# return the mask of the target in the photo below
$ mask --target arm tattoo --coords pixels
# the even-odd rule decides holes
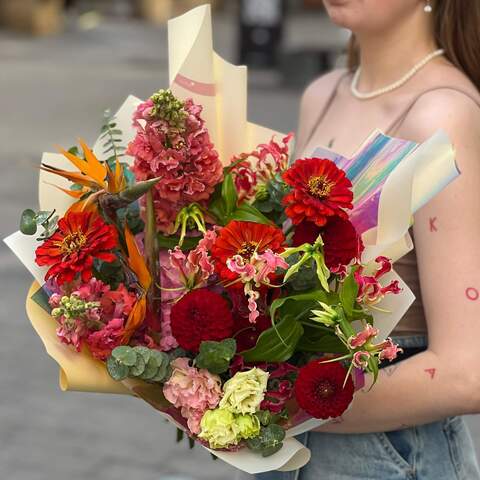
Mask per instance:
[[[465,294],[468,300],[475,301],[479,299],[480,295],[480,294],[479,290],[473,287],[469,287],[465,289]]]

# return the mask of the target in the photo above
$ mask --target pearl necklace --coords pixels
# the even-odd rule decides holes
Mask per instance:
[[[353,96],[361,100],[370,99],[392,91],[404,85],[411,78],[423,67],[429,62],[435,58],[444,54],[444,49],[438,49],[429,54],[416,64],[399,80],[385,87],[369,92],[360,92],[357,87],[361,70],[360,68],[357,69],[352,79],[350,88]]]

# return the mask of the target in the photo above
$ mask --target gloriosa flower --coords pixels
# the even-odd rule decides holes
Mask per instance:
[[[293,223],[297,225],[306,219],[321,227],[326,224],[329,217],[338,216],[346,220],[348,216],[344,210],[353,208],[352,202],[353,196],[351,189],[352,185],[345,172],[337,167],[331,160],[318,158],[298,159],[283,175],[284,181],[293,188],[283,199],[287,216],[291,218]]]
[[[362,267],[355,271],[355,279],[359,287],[357,298],[358,303],[363,303],[369,306],[373,306],[377,304],[383,299],[386,294],[398,294],[402,291],[399,286],[398,280],[392,280],[388,285],[383,286],[379,283],[382,276],[391,271],[392,267],[392,263],[387,257],[379,256],[374,260],[381,265],[373,275],[363,275],[364,268]]]
[[[202,107],[189,99],[184,102],[177,99],[168,91],[160,91],[145,102],[139,105],[134,115],[134,125],[138,131],[136,137],[128,146],[127,153],[135,158],[132,169],[137,180],[161,178],[152,189],[158,228],[164,232],[171,233],[178,212],[184,207],[195,202],[204,205],[213,192],[215,185],[223,179],[223,169],[219,157],[211,141],[204,121],[201,117]]]
[[[251,200],[255,197],[257,192],[261,188],[278,174],[286,170],[289,158],[289,143],[293,136],[293,132],[281,139],[281,144],[276,142],[273,136],[268,144],[259,144],[254,151],[234,156],[231,160],[231,164],[235,165],[231,170],[239,197],[239,201],[247,200]]]
[[[92,212],[72,212],[67,213],[58,223],[58,229],[52,236],[36,249],[36,263],[40,266],[50,266],[45,278],[46,280],[53,278],[59,285],[75,280],[79,274],[84,282],[88,281],[92,276],[92,270],[94,259],[98,259],[107,262],[113,262],[117,257],[110,251],[117,247],[118,241],[117,232],[114,226],[106,223],[99,215]]]

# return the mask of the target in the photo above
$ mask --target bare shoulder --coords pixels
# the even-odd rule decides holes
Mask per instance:
[[[336,69],[328,73],[319,77],[310,83],[306,88],[302,96],[302,103],[306,108],[309,107],[314,108],[317,110],[323,106],[330,96],[341,77],[347,73],[347,69]]]
[[[463,73],[452,67],[445,67],[440,76],[441,81],[437,81],[429,88],[431,89],[420,96],[405,119],[396,135],[411,139],[419,142],[423,141],[439,129],[446,131],[454,142],[472,140],[479,137],[480,131],[480,93]]]
[[[343,69],[337,69],[316,79],[307,86],[302,96],[299,115],[299,122],[297,134],[297,148],[300,152],[307,140],[308,136],[315,124],[320,114],[338,83],[341,77],[346,74],[347,70]]]

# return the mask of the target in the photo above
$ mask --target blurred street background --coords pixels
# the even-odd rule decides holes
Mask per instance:
[[[97,137],[104,108],[116,109],[129,93],[144,99],[167,84],[168,72],[166,20],[204,2],[193,0],[0,0],[0,195],[1,215],[0,234],[2,238],[18,229],[19,214],[24,208],[37,206],[38,165],[43,151],[54,151],[56,145],[71,146],[80,135],[91,143]],[[132,398],[59,392],[57,365],[47,355],[24,314],[24,300],[31,277],[2,243],[0,253],[0,478],[7,480],[116,480],[132,478],[136,480],[215,480],[235,478],[235,471],[221,462],[211,460],[210,455],[199,447],[189,450],[187,442],[175,445],[175,428],[167,424],[147,405]],[[298,105],[302,89],[310,80],[339,63],[349,34],[330,25],[323,12],[320,0],[219,0],[211,2],[214,13],[214,39],[216,51],[230,62],[249,64],[249,120],[286,132],[296,129]],[[480,455],[480,420],[469,417],[469,423]]]

